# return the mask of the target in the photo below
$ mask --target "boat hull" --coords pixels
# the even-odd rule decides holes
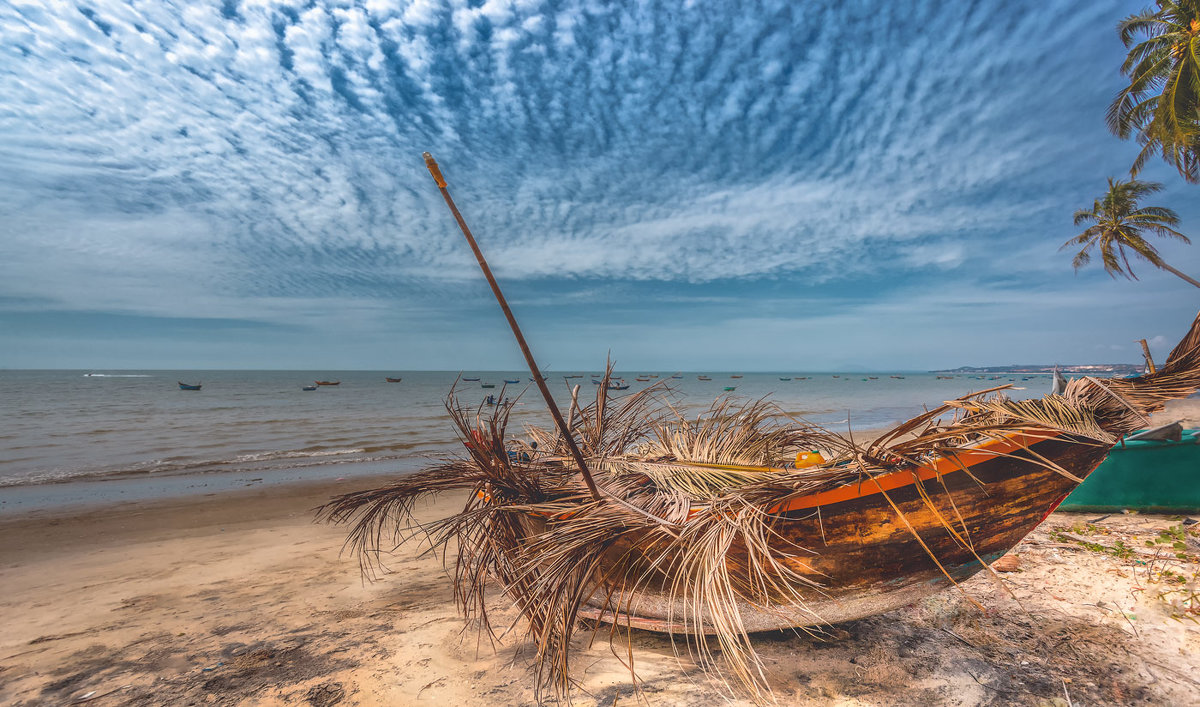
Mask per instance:
[[[1079,511],[1117,511],[1128,509],[1154,513],[1190,513],[1200,511],[1200,430],[1185,430],[1180,441],[1128,441],[1113,448],[1109,456],[1061,505],[1062,510]]]
[[[1086,477],[1104,458],[1109,448],[1061,436],[1010,449],[1001,456],[958,457],[965,470],[949,459],[915,471],[895,472],[879,479],[791,500],[777,508],[772,529],[778,539],[776,560],[821,587],[794,586],[803,603],[782,600],[762,603],[738,602],[743,627],[750,632],[819,625],[865,617],[904,606],[968,578],[1013,547],[1053,511],[1077,483],[1037,463],[1032,453],[1054,462],[1078,477]],[[649,582],[621,605],[605,600],[627,578],[644,569],[636,540],[611,548],[604,578],[583,614],[591,618],[651,630],[675,633],[712,633],[710,618],[667,592],[665,579]],[[735,548],[726,559],[731,576],[746,575],[747,556]],[[901,484],[894,474],[907,475],[912,480]],[[958,538],[944,527],[947,522],[955,528]]]

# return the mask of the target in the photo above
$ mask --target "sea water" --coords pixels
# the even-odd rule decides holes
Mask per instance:
[[[31,498],[81,500],[115,489],[147,488],[144,482],[152,478],[162,494],[217,490],[227,486],[410,471],[460,447],[443,402],[460,375],[482,380],[457,383],[460,400],[477,406],[489,395],[517,400],[510,432],[519,436],[526,425],[548,425],[549,417],[527,371],[434,372],[428,371],[6,371],[0,371],[0,512]],[[945,380],[931,373],[763,373],[687,372],[674,379],[670,371],[620,372],[630,390],[609,392],[613,396],[627,395],[664,380],[682,409],[694,414],[723,394],[745,399],[769,398],[787,413],[840,432],[878,430],[901,421],[943,401],[996,385],[1013,384],[1013,397],[1037,397],[1049,390],[1048,376],[956,376]],[[593,371],[547,372],[547,380],[564,412],[570,400],[570,386],[579,385],[581,401],[594,400]],[[317,380],[338,380],[341,385],[302,390]],[[203,384],[200,391],[180,391],[178,381]],[[650,382],[636,382],[637,375],[656,373]],[[399,383],[386,382],[385,377],[402,377]]]

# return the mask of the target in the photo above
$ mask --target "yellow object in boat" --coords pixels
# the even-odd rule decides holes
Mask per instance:
[[[795,464],[796,468],[804,468],[823,464],[825,460],[819,451],[813,450],[808,452],[800,452],[796,454]]]

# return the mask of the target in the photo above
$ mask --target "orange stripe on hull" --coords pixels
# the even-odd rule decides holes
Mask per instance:
[[[886,473],[875,476],[869,489],[863,482],[853,483],[834,489],[794,498],[771,507],[767,512],[775,514],[808,509],[843,502],[907,486],[965,468],[1021,450],[1039,442],[1057,437],[1060,433],[1048,431],[1041,433],[1017,433],[998,440],[990,440],[975,447],[961,451],[953,458],[941,458],[928,465]]]

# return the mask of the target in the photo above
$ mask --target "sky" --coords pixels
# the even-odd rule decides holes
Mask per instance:
[[[1020,363],[1139,362],[1143,336],[1161,359],[1198,311],[1198,290],[1168,273],[1134,265],[1141,281],[1113,280],[1097,265],[1075,273],[1061,244],[1077,233],[1071,214],[1103,193],[1108,176],[1124,177],[1138,148],[1107,133],[1102,116],[1122,82],[1116,23],[1142,3],[1053,0],[990,2],[646,2],[361,0],[0,0],[0,368],[320,369],[516,369],[524,363],[493,298],[420,157],[427,149],[437,158],[543,369],[597,369],[610,351],[620,368],[664,370],[913,370]],[[1179,212],[1183,231],[1200,239],[1200,189],[1155,161],[1141,175],[1165,185],[1153,202]],[[1200,247],[1157,241],[1168,263],[1200,276]]]

